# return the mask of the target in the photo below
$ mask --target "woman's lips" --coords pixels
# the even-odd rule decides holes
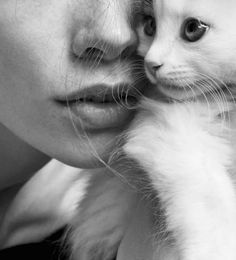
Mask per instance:
[[[107,103],[83,102],[78,102],[68,107],[70,111],[73,116],[73,119],[79,118],[84,128],[89,129],[100,129],[113,128],[121,126],[131,117],[132,111],[126,108],[120,104],[112,103]]]
[[[134,110],[132,109],[137,102],[136,93],[129,89],[128,85],[126,86],[120,86],[116,88],[111,89],[111,87],[103,86],[95,86],[67,96],[63,98],[56,98],[56,102],[67,110],[67,114],[70,113],[70,117],[73,122],[80,125],[87,130],[95,130],[111,128],[121,127],[131,119]]]

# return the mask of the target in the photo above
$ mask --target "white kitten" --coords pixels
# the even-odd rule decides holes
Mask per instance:
[[[131,132],[129,141],[125,147],[125,151],[139,162],[148,174],[161,202],[165,212],[166,220],[166,228],[172,241],[172,247],[167,243],[162,245],[167,250],[177,250],[179,255],[166,259],[197,260],[205,260],[209,259],[220,260],[226,259],[231,260],[236,259],[236,197],[231,172],[233,162],[231,158],[234,154],[229,143],[230,133],[226,123],[218,115],[219,109],[209,108],[207,104],[197,102],[166,104],[148,100],[143,103],[143,111],[139,114]],[[163,249],[158,246],[156,256]],[[157,258],[161,260],[166,258]]]
[[[233,118],[230,117],[235,114],[235,106],[233,94],[236,81],[236,59],[234,52],[236,41],[236,34],[234,28],[236,21],[235,15],[236,11],[235,1],[205,0],[155,0],[152,7],[150,3],[145,6],[144,25],[139,29],[141,40],[140,49],[145,57],[145,68],[148,76],[161,94],[165,96],[166,103],[148,100],[143,103],[143,111],[139,115],[130,135],[130,139],[125,148],[126,152],[140,163],[149,175],[165,208],[167,228],[173,237],[181,260],[191,260],[224,259],[231,260],[236,259],[236,195],[234,183],[235,173],[235,167],[234,163],[235,151],[232,142],[234,134]],[[153,14],[157,21],[157,26],[153,18]]]
[[[236,5],[234,0],[198,0],[154,0],[153,5],[148,0],[144,2],[144,13],[139,30],[140,42],[139,51],[145,58],[145,70],[151,82],[157,85],[154,89],[159,93],[150,92],[150,99],[145,99],[141,102],[140,111],[130,129],[124,150],[128,156],[135,159],[149,176],[142,175],[145,180],[150,180],[150,184],[153,188],[152,195],[157,193],[156,200],[161,202],[161,211],[165,216],[166,236],[162,236],[158,225],[152,227],[155,234],[156,249],[153,260],[236,260],[236,195],[234,183],[235,175],[234,123],[235,117],[234,91],[236,80],[236,58],[233,51],[236,45],[235,17]],[[93,178],[87,198],[79,209],[77,219],[74,223],[75,230],[73,239],[75,260],[112,259],[124,234],[130,218],[130,214],[136,206],[139,196],[115,177],[110,178],[105,174]],[[159,96],[165,97],[165,102],[160,100]],[[153,207],[154,213],[160,209]],[[108,217],[109,221],[100,221]],[[154,20],[154,15],[157,21],[157,26]],[[160,218],[156,222],[164,221]],[[114,230],[110,234],[107,230]],[[134,182],[136,177],[132,174]]]

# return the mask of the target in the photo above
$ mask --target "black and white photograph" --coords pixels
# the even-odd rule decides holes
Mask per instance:
[[[61,260],[236,260],[236,0],[22,0],[0,0],[0,260],[22,259]]]

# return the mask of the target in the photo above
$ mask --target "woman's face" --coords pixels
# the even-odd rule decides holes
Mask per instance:
[[[137,43],[136,35],[131,27],[132,22],[132,2],[138,1],[126,0],[26,0],[9,0],[0,2],[0,122],[19,137],[43,152],[64,162],[79,167],[89,167],[96,154],[105,159],[115,145],[115,137],[125,128],[132,117],[132,112],[111,100],[112,89],[116,98],[117,91],[123,89],[127,91],[133,87],[134,79],[131,72],[132,55]]]

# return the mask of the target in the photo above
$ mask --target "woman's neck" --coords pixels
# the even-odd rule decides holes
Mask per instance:
[[[0,163],[1,167],[0,176],[0,191],[15,185],[26,182],[34,173],[45,165],[50,159],[47,155],[35,149],[20,139],[7,129],[7,128],[0,124]]]

